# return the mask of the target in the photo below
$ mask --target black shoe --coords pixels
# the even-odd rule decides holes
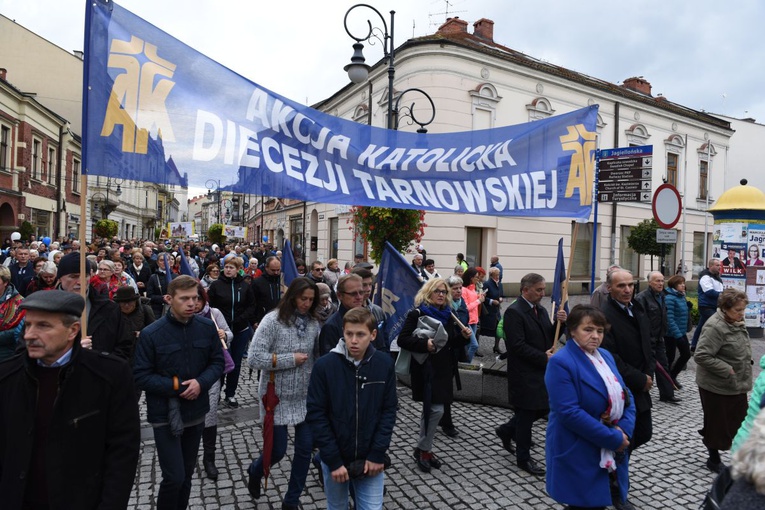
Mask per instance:
[[[417,457],[416,463],[418,467],[422,472],[426,473],[430,473],[431,469],[431,465],[429,460],[424,457],[421,452],[421,454]]]
[[[448,436],[448,437],[455,438],[459,436],[459,431],[454,427],[450,427],[448,428],[444,428],[442,429],[444,434]]]
[[[512,443],[512,438],[502,433],[500,428],[496,428],[495,431],[496,435],[501,439],[503,447],[506,451],[514,455],[516,453],[515,448]]]
[[[706,467],[711,471],[715,473],[720,473],[725,466],[722,462],[713,462],[711,458],[706,461]]]
[[[291,505],[284,503],[282,505],[282,510],[299,510],[299,507],[296,505]]]
[[[422,450],[417,447],[415,447],[413,453],[413,457],[415,460],[419,460],[421,456]]]
[[[533,460],[529,459],[528,461],[521,461],[517,462],[517,466],[528,473],[535,476],[542,476],[545,474],[545,470],[536,464]]]
[[[255,499],[259,499],[261,495],[261,479],[257,478],[251,474],[249,474],[248,486],[248,490],[251,496]]]
[[[210,459],[203,459],[203,465],[204,469],[208,478],[212,480],[217,480],[219,475],[219,471],[215,465],[214,460]]]
[[[440,469],[442,465],[441,461],[431,452],[427,452],[425,455],[428,461],[431,468],[436,469]]]
[[[629,500],[627,500],[623,502],[616,501],[612,501],[613,506],[617,510],[637,510],[635,506],[630,503]]]
[[[500,354],[503,352],[498,348],[500,347],[494,347],[493,350],[494,353],[496,354]]]
[[[480,358],[484,357],[484,355],[478,352],[477,351],[474,355],[474,357],[478,357]]]
[[[670,403],[670,404],[679,405],[682,400],[681,398],[676,397],[672,397],[659,398],[661,402]]]
[[[677,389],[682,389],[683,387],[683,386],[679,381],[675,380],[673,382]]]
[[[236,408],[240,407],[235,397],[226,397],[224,400],[224,404],[229,407],[232,408]]]

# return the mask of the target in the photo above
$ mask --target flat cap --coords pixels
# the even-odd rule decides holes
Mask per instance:
[[[35,310],[42,311],[80,316],[84,309],[85,301],[79,294],[56,289],[57,290],[38,291],[31,294],[21,302],[20,309],[25,310]]]

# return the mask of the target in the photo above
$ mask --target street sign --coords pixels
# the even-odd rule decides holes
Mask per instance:
[[[636,158],[610,159],[602,160],[600,166],[601,170],[613,170],[622,169],[626,170],[635,168],[652,167],[652,157],[638,157]]]
[[[597,197],[599,202],[650,202],[652,185],[652,158],[653,146],[629,147],[603,150],[599,152]]]
[[[660,186],[657,189],[653,197],[652,204],[653,216],[656,221],[662,228],[669,229],[673,228],[678,222],[680,218],[682,210],[682,202],[678,191],[673,185],[665,183]]]
[[[651,203],[651,195],[650,191],[641,192],[639,191],[632,191],[628,192],[598,192],[598,202],[636,202]]]
[[[662,244],[673,244],[677,242],[677,230],[671,229],[656,229],[656,242]]]
[[[652,168],[642,168],[622,169],[604,170],[602,166],[599,172],[599,182],[618,180],[623,180],[627,179],[636,180],[642,179],[645,180],[650,180],[652,177]]]

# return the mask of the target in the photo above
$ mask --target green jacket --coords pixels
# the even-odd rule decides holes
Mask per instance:
[[[747,438],[754,420],[761,411],[761,401],[762,397],[765,392],[765,355],[760,359],[760,366],[763,370],[755,381],[753,390],[750,397],[748,410],[746,418],[742,423],[733,441],[731,453],[735,452],[744,442]]]
[[[720,395],[736,395],[748,392],[752,387],[752,354],[751,343],[746,328],[743,324],[738,325],[727,323],[722,312],[719,308],[714,315],[709,318],[703,327],[693,360],[697,363],[696,378],[697,385],[701,388]],[[731,367],[735,373],[730,373]]]

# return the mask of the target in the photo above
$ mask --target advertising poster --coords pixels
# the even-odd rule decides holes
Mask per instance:
[[[173,223],[168,223],[168,229],[171,238],[187,239],[194,233],[193,228],[193,222],[175,222]]]
[[[720,249],[722,264],[722,275],[742,278],[746,278],[745,267],[746,253],[747,247],[746,243],[733,243],[723,242]]]
[[[746,266],[761,266],[765,269],[765,225],[761,224],[750,224],[748,229],[747,244],[747,251]]]
[[[746,308],[745,313],[745,318],[744,318],[746,327],[759,328],[763,326],[761,320],[761,316],[763,307],[762,303],[749,303]]]
[[[747,239],[747,231],[746,224],[742,223],[724,223],[715,225],[713,241],[719,241],[723,243],[736,243],[745,244]]]
[[[226,225],[224,229],[224,235],[228,238],[238,238],[242,239],[246,238],[247,227],[228,225]]]

